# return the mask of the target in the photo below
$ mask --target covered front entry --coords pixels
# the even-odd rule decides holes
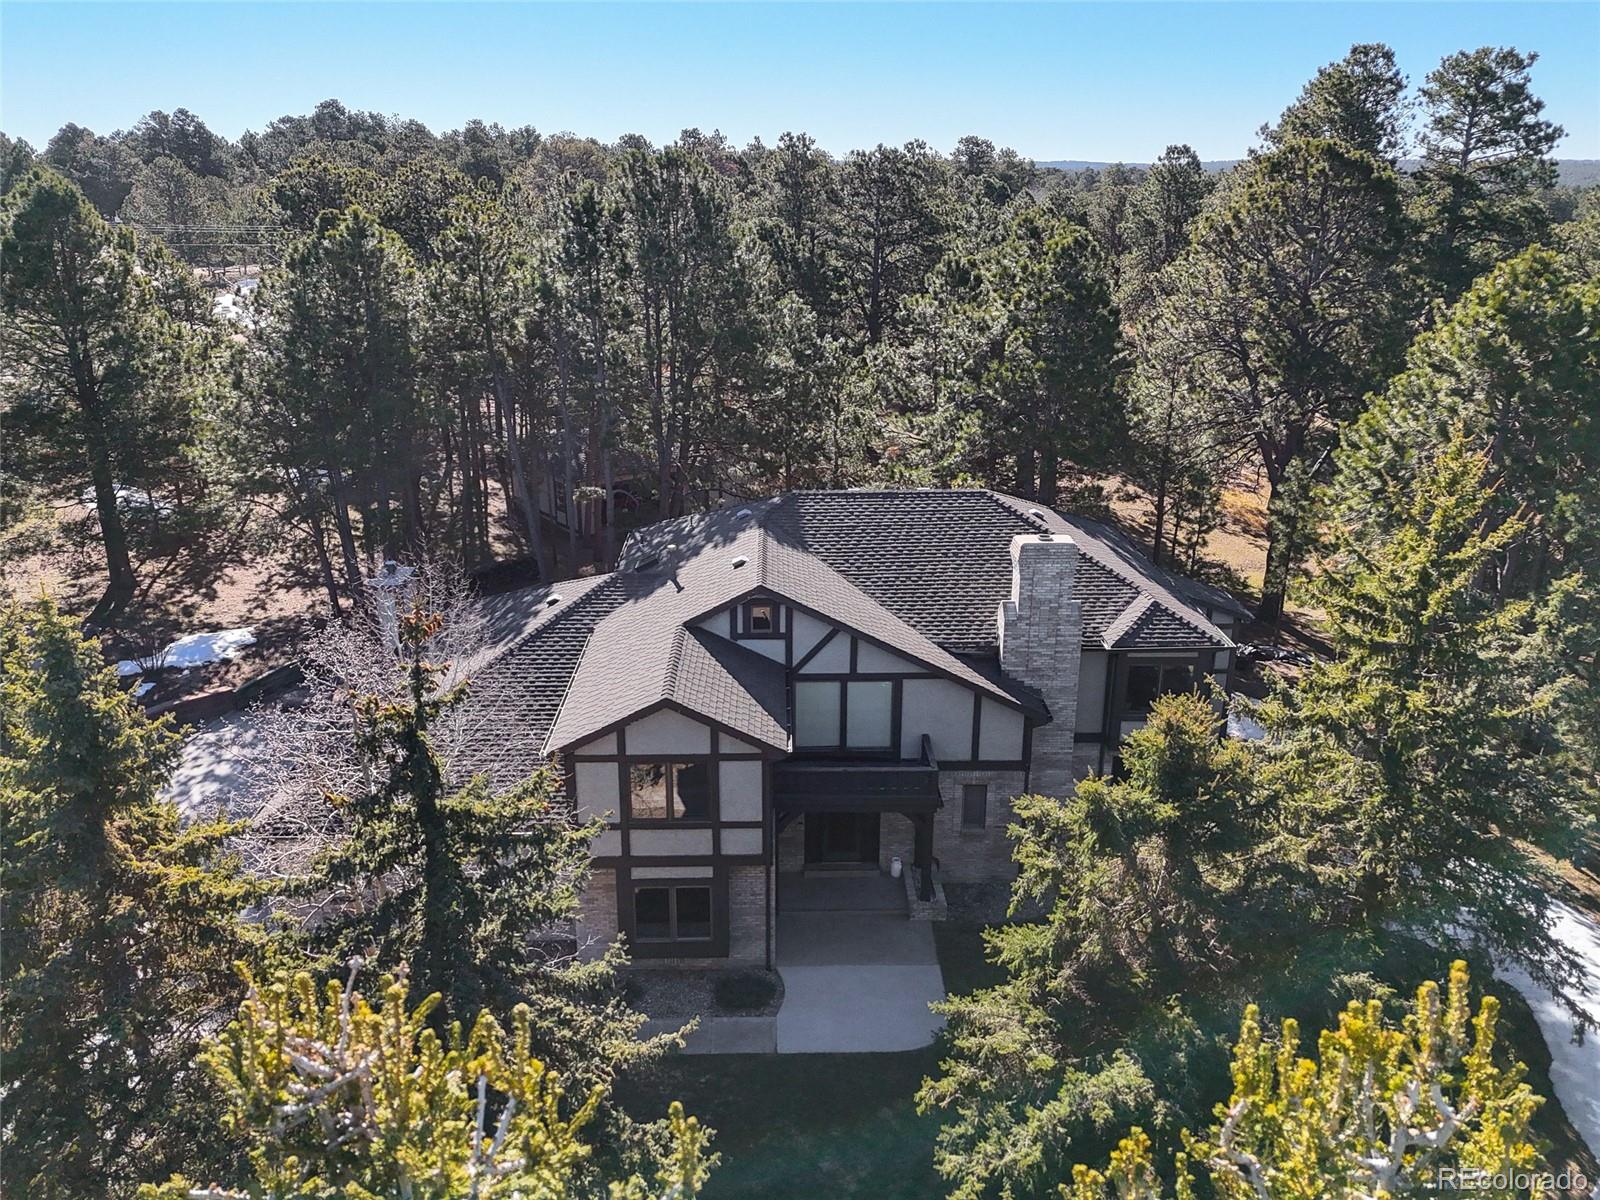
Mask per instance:
[[[877,866],[879,860],[881,818],[879,813],[839,812],[812,812],[806,816],[804,823],[805,849],[805,863],[807,867],[852,867],[866,865]]]
[[[777,764],[774,774],[773,804],[778,835],[797,819],[804,818],[804,856],[807,869],[877,865],[881,856],[881,814],[898,813],[914,826],[912,868],[919,898],[933,899],[933,843],[934,815],[942,805],[938,784],[938,769],[926,748],[920,761],[885,761],[793,759]]]

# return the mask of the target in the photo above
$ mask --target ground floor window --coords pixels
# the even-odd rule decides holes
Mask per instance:
[[[635,941],[642,943],[711,941],[713,934],[713,914],[712,889],[709,884],[652,884],[636,886],[634,893],[633,920]]]
[[[988,784],[965,784],[963,790],[962,827],[969,829],[981,829],[987,826]]]

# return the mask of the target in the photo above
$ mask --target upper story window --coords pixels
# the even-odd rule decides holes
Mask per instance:
[[[1194,687],[1194,669],[1189,663],[1132,663],[1128,668],[1125,692],[1125,705],[1127,712],[1144,713],[1149,711],[1157,697],[1168,694],[1188,692]]]
[[[633,821],[706,821],[710,819],[710,765],[705,762],[646,762],[633,764],[629,771],[629,814]]]
[[[738,632],[740,636],[756,638],[765,637],[777,637],[782,635],[780,608],[775,602],[768,600],[751,600],[741,606]]]
[[[795,721],[794,737],[796,748],[880,751],[893,749],[893,683],[886,681],[802,680],[794,685]]]

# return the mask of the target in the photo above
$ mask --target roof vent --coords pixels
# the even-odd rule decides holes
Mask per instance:
[[[747,507],[741,508],[735,514],[736,518],[742,519],[751,517],[753,514],[752,510]]]
[[[1028,509],[1028,516],[1037,521],[1043,522],[1045,518],[1044,512],[1037,507]]]
[[[562,596],[558,593],[553,593],[545,599],[544,604],[545,607],[555,606],[561,602]]]
[[[749,560],[747,556],[739,555],[732,559],[732,568],[736,570],[746,566]]]

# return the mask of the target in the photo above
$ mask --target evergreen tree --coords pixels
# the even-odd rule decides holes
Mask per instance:
[[[1158,998],[1217,980],[1296,932],[1293,878],[1270,851],[1276,811],[1252,749],[1218,738],[1219,716],[1205,697],[1191,695],[1158,698],[1148,724],[1123,742],[1124,780],[1093,777],[1080,781],[1069,799],[1025,795],[1014,802],[1017,875],[1010,914],[1042,910],[1042,917],[986,930],[989,958],[1007,971],[1005,982],[937,1005],[946,1018],[950,1047],[939,1077],[923,1083],[918,1105],[952,1114],[941,1132],[935,1161],[958,1198],[1031,1194],[1069,1162],[1072,1145],[1109,1121],[1148,1111],[1156,1092],[1139,1061],[1115,1040],[1120,1023]]]
[[[785,133],[760,165],[764,187],[760,199],[759,233],[771,253],[779,288],[796,294],[816,313],[826,331],[835,331],[840,315],[840,272],[833,235],[837,223],[834,164],[808,135]]]
[[[946,170],[927,145],[913,141],[902,148],[880,145],[870,151],[852,151],[837,168],[838,212],[830,227],[833,255],[839,266],[850,327],[855,341],[871,346],[898,333],[902,323],[901,305],[910,296],[922,291],[928,274],[941,257],[951,218]]]
[[[135,1182],[221,1152],[210,1129],[189,1105],[199,1080],[191,1062],[201,1039],[239,995],[230,963],[256,953],[262,930],[241,925],[238,918],[260,895],[222,848],[236,825],[203,821],[182,826],[177,808],[162,796],[178,743],[168,721],[151,721],[104,664],[99,649],[47,601],[0,609],[0,882],[3,892],[0,1045],[6,1064],[0,1184],[7,1193],[45,1199],[127,1195]]]
[[[140,165],[139,158],[116,138],[97,135],[91,130],[69,121],[49,140],[42,155],[42,163],[76,185],[102,217],[108,220],[115,216],[132,187]]]
[[[1151,305],[1154,278],[1187,247],[1190,229],[1213,186],[1194,151],[1186,145],[1168,146],[1128,198],[1120,238],[1126,248],[1120,266],[1118,300],[1125,317],[1136,320]]]
[[[0,203],[0,339],[9,366],[1,383],[10,430],[6,448],[6,473],[44,488],[57,501],[92,503],[107,574],[106,588],[89,619],[100,623],[131,601],[137,584],[127,510],[135,489],[146,494],[166,492],[174,509],[193,502],[200,487],[187,452],[196,438],[202,398],[212,384],[210,346],[197,332],[194,309],[205,307],[188,272],[154,247],[106,224],[74,186],[51,171],[36,167]]]
[[[1380,43],[1355,44],[1343,60],[1322,67],[1280,119],[1276,127],[1263,129],[1262,136],[1270,146],[1280,146],[1294,138],[1330,139],[1397,167],[1406,147],[1408,108],[1405,100],[1406,80],[1397,68],[1392,48]]]
[[[1488,272],[1410,348],[1406,370],[1394,378],[1353,427],[1342,452],[1332,514],[1340,526],[1373,528],[1406,512],[1391,501],[1410,492],[1457,429],[1488,457],[1487,513],[1497,524],[1520,514],[1530,519],[1494,565],[1494,591],[1503,597],[1527,596],[1571,568],[1600,573],[1600,508],[1592,481],[1600,464],[1600,281],[1580,278],[1556,253],[1534,247]]]
[[[717,466],[707,452],[724,431],[724,420],[732,398],[746,396],[757,358],[756,283],[752,247],[732,226],[730,190],[702,158],[674,146],[657,153],[629,152],[620,170],[619,197],[625,216],[625,240],[632,304],[638,327],[641,380],[637,420],[655,467],[658,512],[664,517],[685,512],[692,493],[716,482]]]
[[[1510,49],[1485,47],[1447,56],[1419,90],[1424,119],[1420,140],[1421,163],[1417,172],[1414,206],[1422,235],[1421,268],[1434,294],[1448,301],[1461,294],[1475,277],[1497,260],[1519,251],[1545,234],[1547,216],[1538,196],[1555,184],[1555,162],[1548,156],[1565,131],[1539,116],[1545,105],[1532,93],[1530,71],[1538,56]]]
[[[170,158],[192,173],[204,177],[218,178],[226,176],[230,169],[228,144],[208,128],[203,120],[185,108],[178,108],[170,114],[156,109],[141,119],[123,138],[124,143],[147,165],[161,158]]]
[[[1497,1045],[1498,1001],[1486,995],[1472,1013],[1466,963],[1455,962],[1444,991],[1433,980],[1422,985],[1399,1028],[1385,1018],[1382,1001],[1352,1002],[1334,1027],[1318,1037],[1315,1060],[1301,1056],[1298,1022],[1285,1020],[1276,1044],[1264,1037],[1257,1006],[1247,1007],[1233,1054],[1233,1095],[1217,1108],[1219,1122],[1201,1137],[1184,1131],[1185,1150],[1176,1161],[1176,1193],[1166,1190],[1153,1162],[1150,1137],[1137,1128],[1119,1144],[1105,1172],[1077,1165],[1071,1186],[1061,1186],[1062,1200],[1194,1200],[1194,1167],[1203,1171],[1213,1194],[1225,1200],[1342,1200],[1461,1189],[1498,1200],[1512,1200],[1527,1193],[1519,1181],[1542,1167],[1529,1126],[1542,1100],[1529,1088],[1522,1063],[1501,1064]]]
[[[237,1191],[213,1187],[203,1192],[216,1200],[340,1200],[353,1196],[449,1200],[529,1195],[554,1200],[598,1194],[592,1145],[584,1139],[606,1090],[599,1086],[569,1097],[561,1074],[539,1059],[530,1011],[519,1005],[507,1030],[485,1009],[465,1034],[458,1019],[442,1039],[436,1028],[437,992],[411,1008],[407,981],[384,977],[376,1001],[334,980],[320,993],[307,973],[258,984],[247,973],[248,993],[235,1019],[204,1055],[224,1121],[249,1141],[253,1181]],[[665,1147],[654,1162],[653,1184],[634,1175],[605,1188],[612,1200],[693,1200],[716,1162],[706,1151],[710,1136],[674,1102],[667,1123]],[[141,1188],[140,1200],[189,1200],[197,1193],[191,1182],[176,1176],[165,1185]]]
[[[1530,664],[1527,649],[1562,637],[1543,623],[1562,614],[1526,600],[1499,603],[1482,582],[1526,528],[1522,515],[1490,521],[1489,462],[1459,428],[1409,483],[1371,494],[1368,504],[1394,517],[1334,525],[1324,569],[1313,589],[1335,657],[1316,663],[1267,710],[1268,726],[1283,731],[1289,751],[1324,755],[1320,794],[1299,819],[1331,886],[1351,914],[1434,929],[1440,939],[1460,938],[1464,911],[1472,934],[1558,986],[1570,981],[1571,955],[1552,942],[1544,921],[1553,881],[1525,847],[1529,843],[1561,850],[1594,813],[1594,780],[1577,776],[1561,747],[1562,696],[1571,671],[1556,663]]]
[[[33,147],[24,139],[13,138],[0,131],[0,198],[4,197],[11,189],[37,162],[37,155]]]
[[[225,217],[227,199],[225,190],[217,180],[204,178],[173,157],[156,157],[142,167],[119,214],[119,219],[167,243],[180,256],[193,263],[226,265],[229,248],[216,246],[214,234],[192,227],[219,224]]]
[[[442,388],[455,415],[456,448],[461,484],[457,518],[459,544],[468,563],[490,558],[492,541],[489,484],[493,465],[503,461],[509,469],[505,491],[516,500],[518,522],[544,578],[550,578],[553,570],[539,517],[538,497],[542,484],[542,448],[529,435],[543,431],[533,415],[534,401],[515,364],[534,284],[533,268],[509,214],[497,199],[477,191],[459,197],[446,208],[446,224],[436,243],[436,259],[426,276],[427,326],[433,381]]]
[[[1199,218],[1190,248],[1165,272],[1154,330],[1186,360],[1220,446],[1259,462],[1268,482],[1268,548],[1260,617],[1273,622],[1281,615],[1290,575],[1311,541],[1306,507],[1310,483],[1325,460],[1340,423],[1353,417],[1366,392],[1385,377],[1400,353],[1402,294],[1398,269],[1404,229],[1395,174],[1369,156],[1326,140],[1294,140],[1245,164],[1219,204]]]
[[[399,649],[405,664],[405,689],[397,694],[356,696],[356,749],[374,779],[370,789],[328,798],[345,823],[345,835],[329,848],[297,889],[324,902],[323,916],[309,930],[313,945],[340,960],[354,957],[405,964],[411,981],[443,997],[433,1024],[467,1020],[482,1009],[520,1002],[528,1004],[535,1050],[547,1064],[583,1087],[610,1086],[621,1072],[656,1059],[673,1041],[667,1036],[637,1041],[644,1019],[622,1000],[615,969],[625,961],[615,945],[596,962],[574,962],[561,950],[586,878],[595,826],[576,823],[560,801],[558,781],[542,771],[515,788],[496,794],[481,775],[454,787],[435,744],[435,730],[464,699],[468,685],[442,686],[446,665],[427,660],[427,648],[441,633],[439,616],[418,608],[398,618]],[[601,1115],[609,1137],[631,1154],[642,1143],[625,1114],[608,1104]]]
[[[1063,467],[1091,468],[1106,461],[1124,426],[1116,385],[1120,361],[1119,322],[1100,252],[1087,230],[1073,222],[1030,207],[1013,218],[1006,239],[982,266],[994,308],[993,342],[981,369],[982,397],[971,426],[980,445],[1015,462],[1015,485],[1020,495],[1056,503]]]
[[[292,249],[284,273],[264,289],[262,318],[254,328],[256,394],[240,454],[271,467],[268,485],[286,487],[314,512],[314,528],[330,519],[336,531],[345,592],[354,596],[362,583],[362,549],[390,557],[419,542],[424,532],[422,485],[427,427],[420,394],[416,339],[418,284],[414,264],[402,241],[359,208],[321,217],[317,233]],[[331,566],[319,541],[318,550],[331,589]]]

